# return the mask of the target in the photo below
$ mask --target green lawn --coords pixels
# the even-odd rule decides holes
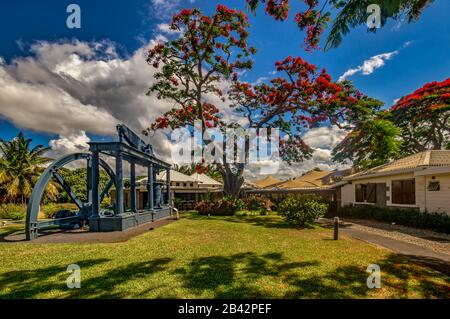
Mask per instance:
[[[188,214],[178,221],[136,237],[124,243],[106,244],[62,244],[0,243],[0,298],[96,298],[215,298],[219,297],[240,298],[392,298],[449,297],[450,278],[438,272],[412,263],[407,259],[380,248],[359,241],[344,237],[337,241],[332,241],[332,230],[319,227],[299,230],[289,227],[278,216],[242,217],[204,217]],[[382,289],[368,289],[366,285],[366,269],[369,264],[379,264],[382,271]],[[74,263],[80,265],[82,273],[82,289],[70,289],[66,288],[67,266]]]

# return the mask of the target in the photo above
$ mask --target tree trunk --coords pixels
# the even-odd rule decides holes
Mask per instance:
[[[234,170],[230,168],[230,164],[224,164],[220,170],[223,180],[223,184],[224,194],[238,199],[240,192],[241,188],[244,182],[243,171],[240,167]]]

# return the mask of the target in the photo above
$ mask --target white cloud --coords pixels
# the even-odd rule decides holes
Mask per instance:
[[[253,84],[257,85],[261,84],[265,81],[269,79],[268,77],[259,77]]]
[[[399,49],[391,52],[379,54],[372,57],[366,60],[360,65],[355,68],[352,68],[348,70],[342,75],[339,77],[338,81],[342,81],[353,75],[357,73],[361,73],[364,75],[368,75],[372,74],[375,70],[384,66],[386,60],[390,60],[391,58],[399,53]]]
[[[303,139],[308,145],[314,149],[312,156],[312,158],[299,163],[294,163],[290,165],[284,162],[279,163],[279,167],[276,173],[271,172],[267,174],[278,176],[276,178],[285,179],[294,178],[312,169],[317,167],[323,170],[332,171],[336,169],[343,169],[348,167],[337,163],[333,163],[331,153],[333,148],[344,138],[346,134],[344,130],[340,129],[336,126],[331,127],[321,127],[311,129],[303,135]],[[265,176],[261,176],[261,169],[268,165],[264,162],[262,163],[254,163],[247,168],[245,172],[245,177],[250,180],[255,180],[263,178]],[[273,163],[271,167],[276,167]]]
[[[50,140],[49,145],[52,149],[49,155],[50,156],[54,157],[67,154],[80,152],[84,152],[88,151],[89,147],[90,138],[87,136],[85,131],[80,131],[80,134],[71,134],[66,136],[62,135],[57,139]]]
[[[0,58],[0,115],[21,128],[60,135],[58,141],[52,144],[64,153],[64,145],[77,144],[77,137],[87,133],[101,135],[115,135],[115,125],[122,122],[139,132],[150,124],[157,116],[171,108],[173,104],[145,94],[154,80],[153,75],[155,70],[146,64],[146,53],[149,47],[155,44],[157,40],[153,40],[130,56],[125,58],[119,58],[114,44],[106,42],[94,42],[90,43],[77,41],[52,43],[43,41],[32,44],[30,56],[17,58],[8,63]],[[159,148],[163,143],[159,135],[150,139],[154,143],[155,150],[164,156],[171,153],[163,147]],[[157,41],[165,39],[160,37]]]
[[[115,125],[121,121],[138,132],[147,127],[158,116],[173,107],[173,103],[163,100],[158,100],[153,94],[147,97],[146,92],[153,82],[155,70],[146,64],[146,53],[148,48],[165,38],[161,36],[140,48],[129,57],[120,57],[117,53],[115,45],[109,42],[100,42],[62,41],[52,43],[44,41],[33,44],[29,56],[17,58],[7,63],[0,56],[0,115],[21,128],[59,135],[49,143],[53,150],[51,155],[55,157],[63,154],[86,151],[92,134],[98,135],[115,136]],[[303,139],[315,149],[313,159],[291,166],[281,163],[278,175],[283,178],[295,176],[312,168],[332,169],[336,167],[331,161],[331,149],[344,137],[336,127],[328,128],[314,128],[306,133]],[[164,132],[160,131],[148,138],[156,153],[161,159],[171,162],[171,145]],[[206,99],[219,107],[226,121],[246,125],[246,119],[235,114],[228,104],[223,102],[214,94]],[[224,82],[221,89],[226,92],[229,84]],[[251,166],[245,175],[251,176],[254,170]]]
[[[157,25],[158,30],[162,32],[162,33],[171,34],[179,34],[182,32],[179,30],[173,30],[170,25],[171,24],[166,23],[162,23]]]
[[[42,41],[31,45],[31,54],[26,57],[16,58],[7,64],[0,56],[0,117],[5,118],[21,128],[59,135],[58,139],[51,141],[51,146],[55,148],[52,155],[65,154],[81,150],[79,141],[88,138],[87,134],[115,136],[115,126],[119,123],[124,123],[139,132],[146,128],[159,116],[173,107],[175,103],[155,98],[155,94],[145,95],[154,81],[155,70],[146,63],[146,51],[156,43],[167,39],[163,36],[159,36],[128,57],[122,58],[118,55],[114,43],[102,42],[61,41],[53,43]],[[163,132],[158,132],[146,139],[153,144],[156,153],[160,158],[170,161],[171,144]],[[225,120],[245,125],[246,120],[233,112],[228,102],[224,103],[215,95],[209,95],[206,100],[219,108]],[[228,91],[228,83],[221,83],[222,92]]]

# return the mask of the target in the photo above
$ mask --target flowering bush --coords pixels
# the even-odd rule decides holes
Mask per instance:
[[[307,223],[311,223],[316,219],[324,216],[328,209],[328,205],[322,202],[321,198],[317,196],[313,195],[305,194],[307,195],[296,196],[290,195],[283,200],[278,206],[278,214],[283,217],[289,222],[298,226],[303,226]]]
[[[196,206],[196,210],[202,215],[223,216],[233,216],[236,212],[244,209],[244,203],[242,200],[227,196],[215,201],[206,200],[198,202]]]
[[[259,212],[264,214],[272,210],[273,202],[272,204],[271,200],[263,196],[257,195],[252,195],[244,199],[245,207],[246,210],[253,211],[259,211]]]

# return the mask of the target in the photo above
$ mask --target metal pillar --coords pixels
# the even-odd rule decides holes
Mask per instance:
[[[154,208],[154,187],[153,183],[154,177],[153,168],[153,164],[151,164],[148,166],[147,183],[147,190],[148,194],[147,199],[148,197],[147,207],[148,209],[153,210]]]
[[[166,169],[166,202],[167,205],[171,205],[171,197],[170,180],[170,168]]]
[[[92,205],[92,161],[91,157],[88,157],[87,160],[87,201],[88,205]]]
[[[116,209],[116,214],[123,214],[124,210],[123,191],[123,161],[121,152],[119,150],[116,155],[116,176],[115,174],[116,180],[116,193],[115,195],[116,199],[115,203]]]
[[[91,165],[91,175],[92,183],[91,185],[92,189],[92,217],[95,217],[93,218],[99,217],[100,206],[99,187],[99,152],[93,152],[92,154]]]
[[[135,163],[131,163],[130,166],[130,194],[131,200],[130,207],[132,212],[136,212],[137,211],[136,207],[136,180],[135,167]]]

